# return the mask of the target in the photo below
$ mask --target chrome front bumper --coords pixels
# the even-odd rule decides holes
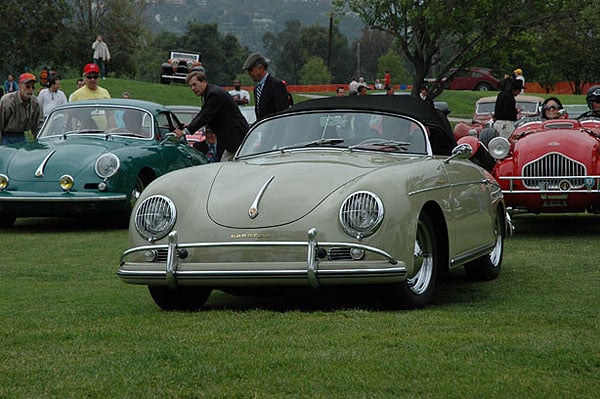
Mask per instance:
[[[315,288],[321,285],[332,284],[392,283],[404,280],[407,274],[406,265],[393,257],[389,253],[374,247],[355,243],[337,242],[318,242],[316,228],[308,231],[307,241],[251,241],[192,243],[179,244],[176,230],[168,235],[168,244],[142,246],[129,249],[122,254],[117,274],[125,283],[153,285],[167,285],[172,288],[182,285],[197,285],[217,287],[250,285],[294,285],[300,282],[304,282]],[[271,262],[243,262],[223,264],[214,263],[180,262],[187,256],[187,250],[195,248],[224,248],[227,247],[250,247],[267,249],[277,247],[306,247],[306,262],[278,262],[274,268]],[[330,267],[320,267],[319,248],[342,247],[356,249],[379,256],[381,260],[367,261],[329,262]],[[131,255],[157,250],[167,250],[166,262],[127,262]]]

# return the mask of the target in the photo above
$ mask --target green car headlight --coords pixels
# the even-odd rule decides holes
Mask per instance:
[[[0,191],[5,189],[8,187],[9,181],[8,177],[6,175],[2,174],[0,174]]]
[[[102,154],[96,161],[95,166],[95,171],[98,176],[105,179],[111,177],[116,174],[120,167],[120,161],[118,157],[114,154],[110,153]]]
[[[176,207],[172,200],[162,195],[154,195],[145,199],[136,209],[134,219],[135,226],[140,235],[149,241],[154,241],[164,237],[170,232],[174,225],[176,220]]]
[[[384,209],[383,204],[379,197],[371,192],[364,191],[360,191],[352,194],[343,201],[339,214],[339,220],[345,232],[350,235],[359,239],[373,234],[380,227],[384,214]]]

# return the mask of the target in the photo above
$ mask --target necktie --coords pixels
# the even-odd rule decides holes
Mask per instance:
[[[256,104],[259,104],[262,91],[262,84],[259,83],[256,87],[255,92],[255,100]]]

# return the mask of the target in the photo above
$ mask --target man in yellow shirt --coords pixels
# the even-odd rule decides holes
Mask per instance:
[[[94,99],[107,99],[111,98],[110,92],[98,85],[98,81],[100,70],[97,64],[90,63],[85,65],[83,71],[84,85],[71,94],[70,99],[71,102]]]

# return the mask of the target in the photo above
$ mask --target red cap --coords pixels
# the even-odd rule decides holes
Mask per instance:
[[[95,73],[99,74],[100,72],[98,65],[97,65],[93,63],[89,63],[84,66],[83,73],[86,74]]]
[[[20,75],[19,80],[18,79],[19,84],[23,83],[27,83],[32,81],[34,82],[36,81],[36,77],[33,74],[29,73],[24,73]]]

